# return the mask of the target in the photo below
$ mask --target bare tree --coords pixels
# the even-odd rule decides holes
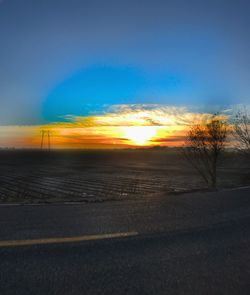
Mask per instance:
[[[193,123],[190,128],[188,132],[186,141],[183,149],[183,153],[185,157],[188,161],[198,172],[204,180],[208,187],[215,188],[217,187],[217,175],[218,161],[221,155],[225,149],[226,140],[228,131],[228,127],[227,120],[221,116],[216,114],[208,116],[200,123]]]
[[[237,147],[240,151],[249,155],[250,155],[250,113],[245,107],[237,112],[234,120],[233,129],[233,133],[238,143]]]

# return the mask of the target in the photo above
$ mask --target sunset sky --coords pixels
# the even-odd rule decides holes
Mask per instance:
[[[142,0],[91,1],[81,0],[0,0],[0,147],[40,147],[41,130],[50,130],[52,147],[65,148],[113,148],[162,145],[173,146],[181,144],[188,126],[193,119],[218,110],[230,115],[236,104],[248,105],[250,88],[250,2],[246,0],[188,0]]]

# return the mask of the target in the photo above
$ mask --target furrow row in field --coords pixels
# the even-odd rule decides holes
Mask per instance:
[[[137,190],[143,190],[143,191],[147,190],[152,191],[161,187],[162,187],[162,184],[149,181],[125,180],[124,178],[120,179],[112,180],[112,184],[110,178],[109,180],[105,182],[102,178],[102,180],[103,181],[99,182],[95,179],[96,180],[88,179],[86,183],[86,179],[81,180],[73,179],[73,178],[65,180],[66,179],[56,178],[38,178],[33,176],[33,180],[31,176],[21,180],[19,179],[15,179],[8,177],[2,178],[2,181],[6,181],[5,182],[10,179],[11,183],[14,179],[17,184],[26,182],[24,180],[28,180],[30,184],[39,184],[44,186],[46,184],[54,187],[64,185],[64,186],[69,185],[73,190],[73,187],[78,188],[86,189],[86,187],[90,187],[92,183],[95,187],[112,186],[113,188],[117,187],[118,190],[121,186],[121,185],[117,183],[120,183],[123,185],[133,186],[137,186]]]
[[[5,195],[19,196],[34,197],[40,196],[44,198],[49,197],[59,197],[57,196],[64,197],[75,196],[86,197],[90,196],[94,198],[95,196],[97,197],[101,196],[102,197],[106,197],[112,195],[117,197],[125,194],[127,195],[131,195],[135,194],[135,192],[127,191],[129,190],[123,188],[123,189],[116,190],[113,188],[106,189],[105,187],[102,189],[97,190],[94,186],[87,190],[86,189],[81,192],[75,192],[71,190],[69,191],[67,190],[57,189],[49,187],[36,187],[34,186],[26,188],[27,187],[21,188],[17,187],[12,185],[12,186],[4,184],[6,185],[5,186],[1,185],[1,190],[4,194]]]
[[[83,191],[81,190],[91,189],[91,191],[93,186],[96,189],[100,188],[103,189],[106,185],[107,187],[107,183],[98,183],[94,181],[92,182],[79,182],[79,181],[74,183],[68,182],[64,182],[63,180],[59,179],[33,179],[26,183],[28,187],[36,186],[44,188],[45,186],[48,187],[58,189],[56,188],[61,187],[63,186],[68,188],[65,190]],[[25,185],[25,182],[18,180],[20,181],[12,181],[12,179],[9,180],[5,179],[5,183],[11,184],[12,186],[14,182],[17,185]],[[108,184],[108,186],[110,186],[115,187],[112,185]]]
[[[31,183],[26,187],[24,183],[23,186],[14,186],[11,182],[7,184],[7,188],[11,185],[13,191],[27,190],[44,193],[52,193],[54,192],[62,194],[72,195],[76,194],[81,196],[86,195],[89,193],[99,195],[99,194],[104,195],[108,193],[113,195],[118,194],[124,193],[131,194],[137,194],[141,192],[147,193],[156,191],[152,189],[153,188],[149,189],[143,185],[137,186],[126,186],[122,184],[116,186],[111,184],[107,185],[104,184],[97,187],[95,183],[87,183],[79,187],[67,186],[67,188],[62,188],[62,187],[46,185],[39,184],[33,185],[35,184]]]
[[[35,197],[38,195],[44,197],[48,196],[49,197],[56,197],[61,196],[65,194],[65,196],[67,192],[65,193],[64,191],[56,190],[51,190],[47,188],[45,189],[41,189],[34,187],[26,189],[20,190],[18,188],[9,186],[5,187],[2,186],[1,189],[2,192],[3,190],[8,194],[12,196],[19,197],[17,196],[24,197],[24,196],[31,197]]]

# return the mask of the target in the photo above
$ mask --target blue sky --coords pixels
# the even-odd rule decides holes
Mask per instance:
[[[250,3],[246,0],[218,0],[200,1],[171,0],[117,1],[51,0],[1,0],[0,5],[0,125],[30,125],[63,120],[65,115],[84,115],[104,112],[107,105],[124,104],[200,105],[209,107],[215,105],[248,104],[250,85]]]

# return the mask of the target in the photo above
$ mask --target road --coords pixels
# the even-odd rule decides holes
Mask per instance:
[[[250,189],[213,193],[201,193],[160,197],[146,201],[129,201],[91,204],[27,206],[0,206],[0,294],[140,294],[248,294],[250,287],[250,197]],[[29,241],[30,245],[21,246],[17,243],[21,240]],[[10,246],[3,245],[5,241],[14,243]],[[106,234],[117,234],[112,239]],[[121,236],[125,233],[131,233],[131,236]]]

